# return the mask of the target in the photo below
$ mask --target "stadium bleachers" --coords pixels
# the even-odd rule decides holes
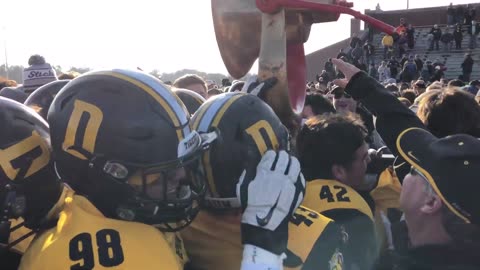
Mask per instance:
[[[413,50],[409,50],[408,47],[406,53],[414,55],[419,54],[422,59],[426,58],[434,63],[437,58],[447,66],[445,73],[446,78],[451,79],[459,78],[457,77],[462,74],[461,64],[463,61],[465,53],[470,52],[475,62],[473,68],[471,79],[480,79],[480,41],[477,41],[479,47],[473,50],[468,49],[470,37],[468,34],[464,33],[464,37],[462,43],[462,49],[456,51],[454,43],[452,50],[448,52],[444,51],[442,43],[440,41],[440,50],[429,51],[429,46],[428,35],[431,29],[431,26],[427,27],[415,27],[415,38],[416,42]],[[383,58],[383,47],[381,41],[384,35],[385,34],[375,34],[373,37],[373,44],[376,48],[375,59],[379,60]],[[442,32],[445,31],[446,26],[441,26]],[[450,29],[451,34],[454,29]]]

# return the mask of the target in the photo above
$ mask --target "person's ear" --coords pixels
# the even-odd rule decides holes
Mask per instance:
[[[332,174],[335,179],[335,180],[339,180],[340,182],[345,183],[347,176],[347,172],[344,166],[339,165],[335,164],[332,167]]]
[[[439,196],[434,194],[435,195],[430,195],[426,196],[425,201],[421,208],[419,209],[424,213],[430,215],[434,214],[441,210],[443,203],[440,198]]]

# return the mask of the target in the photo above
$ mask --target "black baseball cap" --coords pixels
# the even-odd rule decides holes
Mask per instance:
[[[469,135],[461,134],[454,135],[439,139],[426,130],[418,128],[411,128],[402,132],[397,139],[397,149],[406,162],[422,173],[427,179],[444,204],[456,215],[468,223],[480,225],[480,197],[477,193],[480,188],[480,140]]]

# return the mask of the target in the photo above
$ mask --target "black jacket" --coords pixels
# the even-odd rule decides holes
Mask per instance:
[[[459,28],[457,28],[453,33],[455,41],[456,40],[460,40],[460,42],[463,38],[463,31]]]
[[[349,82],[345,90],[349,94],[356,100],[359,100],[372,114],[376,116],[376,129],[388,147],[396,157],[398,153],[396,146],[396,141],[401,132],[412,127],[426,128],[416,115],[410,109],[405,106],[383,86],[374,79],[370,77],[364,72],[359,72]],[[403,166],[397,170],[399,179],[403,179],[410,169],[409,166]],[[399,156],[398,162],[403,162]]]
[[[474,61],[471,57],[467,57],[463,62],[461,65],[463,72],[467,73],[471,73],[473,68]]]
[[[449,33],[444,33],[441,38],[441,41],[444,43],[449,43],[453,41],[454,39],[454,38],[453,34]]]
[[[480,257],[478,254],[480,247],[476,246],[466,246],[458,244],[454,244],[450,245],[428,245],[411,249],[409,251],[405,256],[399,260],[399,270],[429,270],[433,269],[438,270],[467,270],[480,269]]]
[[[432,34],[435,40],[440,40],[441,36],[442,36],[442,32],[440,28],[434,29],[436,28],[432,28],[430,32],[430,34]]]

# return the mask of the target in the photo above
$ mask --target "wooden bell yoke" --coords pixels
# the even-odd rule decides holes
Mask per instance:
[[[353,3],[336,0],[212,0],[212,13],[217,42],[225,65],[231,76],[238,79],[246,75],[258,57],[259,64],[258,76],[261,81],[275,76],[279,81],[267,94],[266,101],[274,110],[286,125],[290,126],[288,122],[302,112],[306,93],[306,69],[304,48],[303,44],[308,40],[312,24],[326,22],[337,21],[341,14],[347,14],[364,21],[383,32],[390,34],[394,33],[394,27],[352,9]]]

